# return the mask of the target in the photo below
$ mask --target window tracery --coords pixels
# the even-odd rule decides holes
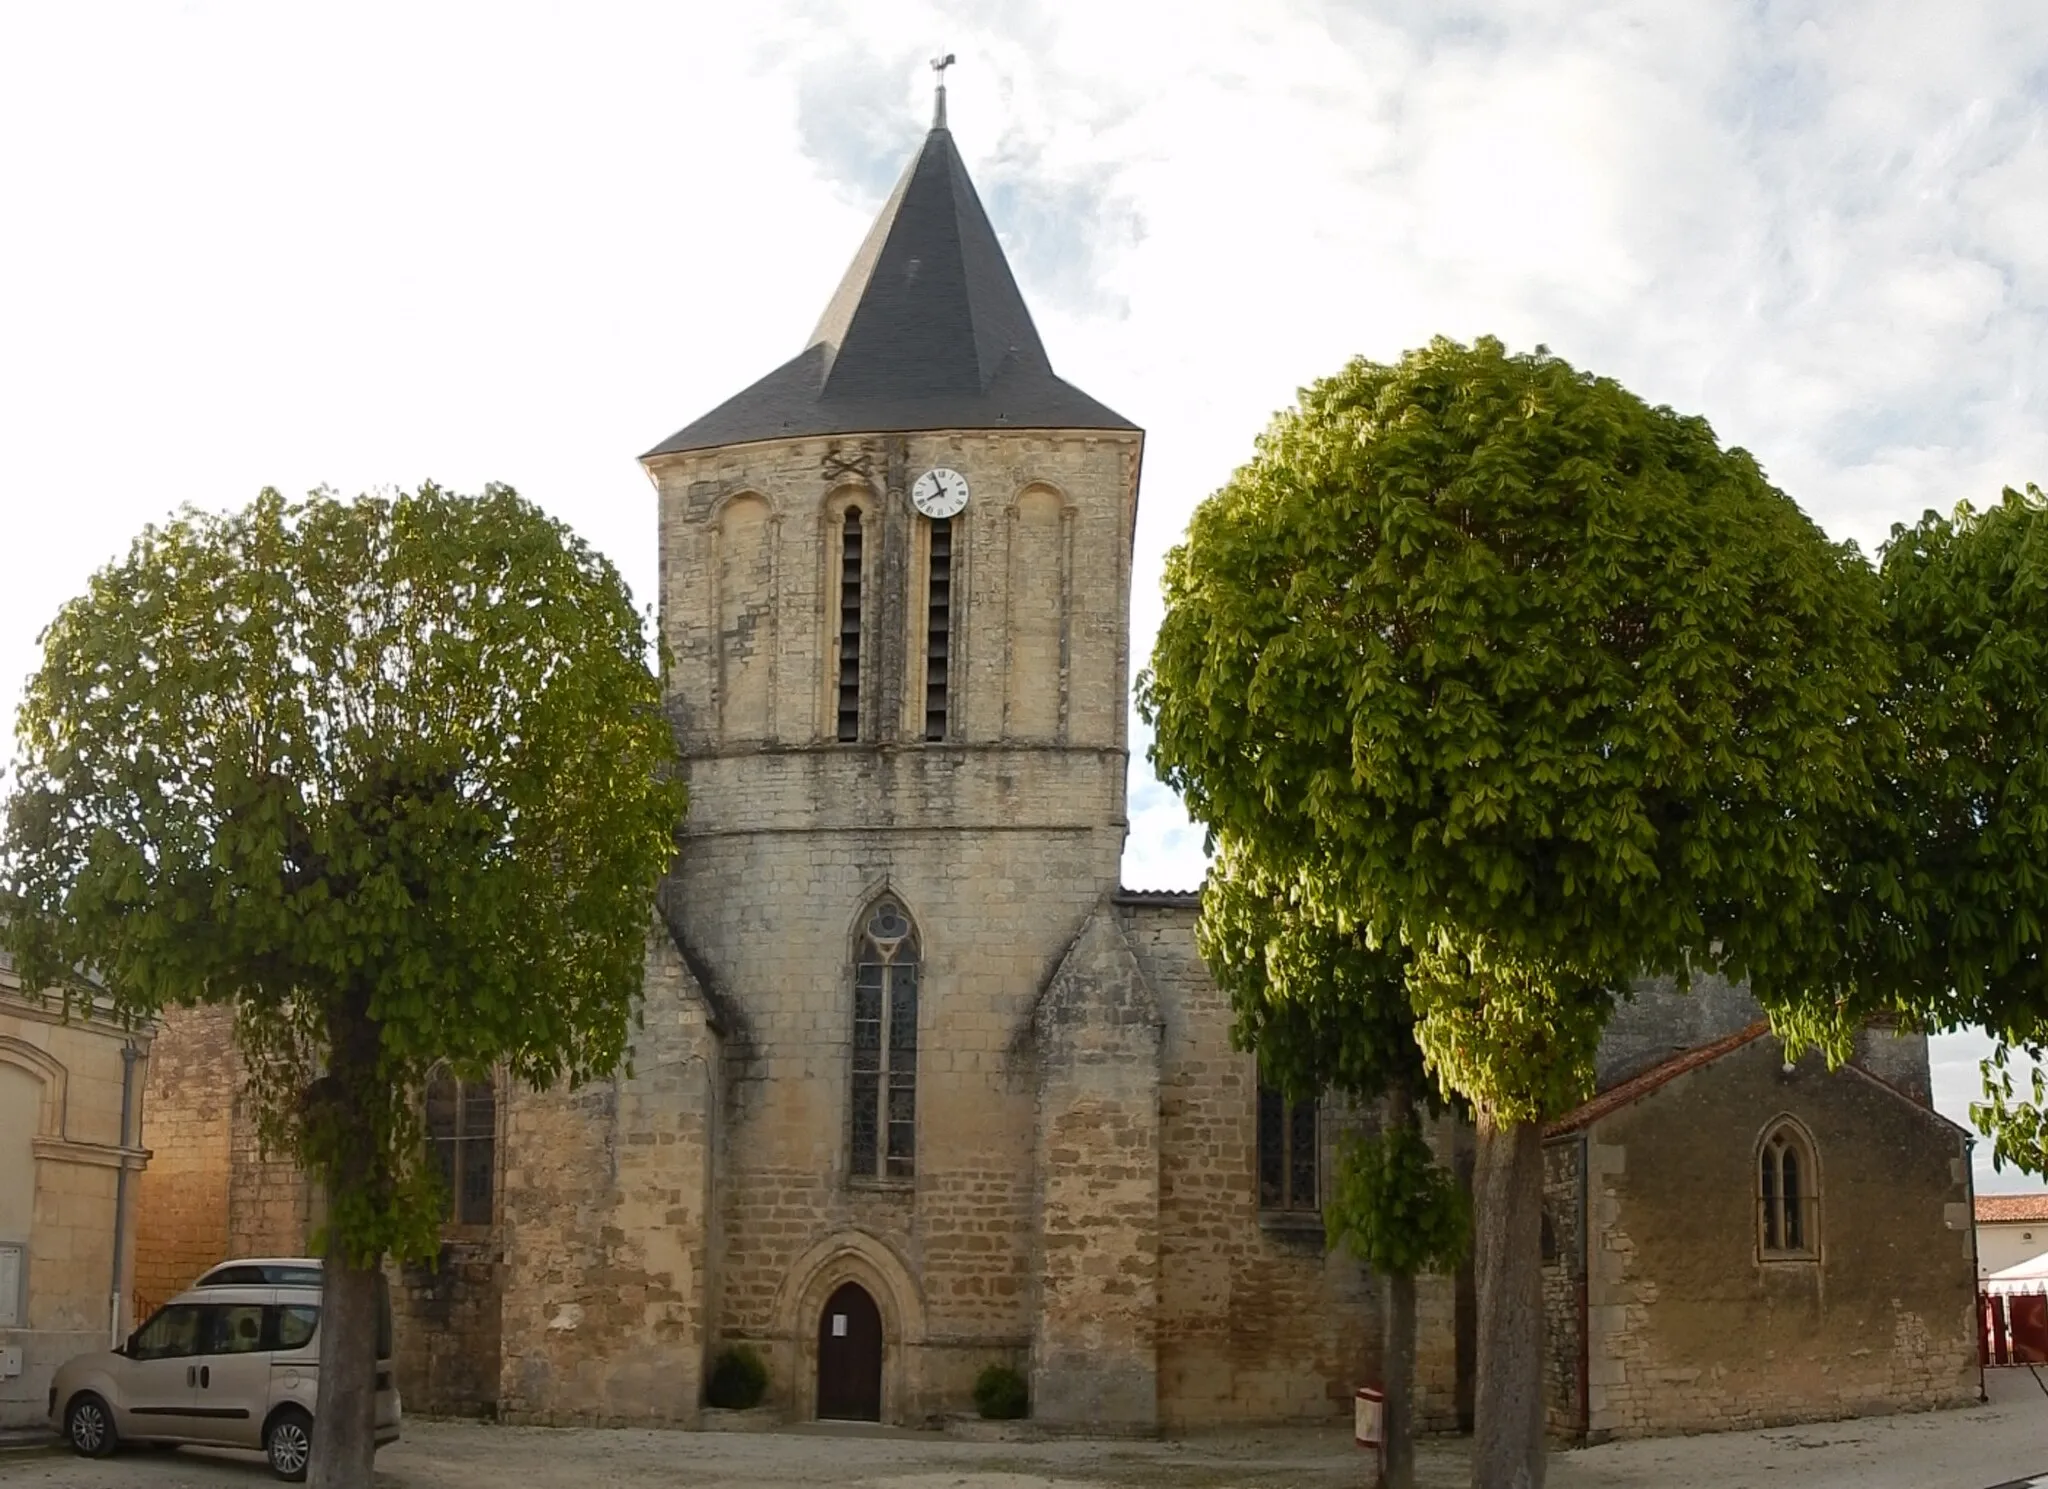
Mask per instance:
[[[1758,1151],[1758,1217],[1760,1253],[1767,1258],[1809,1257],[1817,1254],[1818,1208],[1818,1173],[1811,1145],[1794,1122],[1781,1121],[1768,1131]]]
[[[915,931],[900,901],[887,895],[875,903],[864,921],[855,963],[850,1118],[851,1173],[858,1178],[910,1179],[915,1173],[916,1070],[920,953]]]

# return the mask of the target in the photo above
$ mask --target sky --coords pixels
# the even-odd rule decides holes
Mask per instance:
[[[949,121],[1061,374],[1148,430],[1135,571],[1134,657],[1150,650],[1163,554],[1299,386],[1361,354],[1385,361],[1439,333],[1551,350],[1690,414],[1750,451],[1829,533],[1875,551],[1892,524],[2048,475],[2048,14],[2036,1],[1441,0],[962,4],[919,0],[758,0],[712,3],[79,4],[0,7],[0,728],[6,731],[42,625],[145,524],[185,504],[225,508],[258,492],[508,481],[610,554],[643,600],[654,593],[654,503],[635,456],[797,351],[930,118],[929,56],[952,51]],[[1146,765],[1137,733],[1126,883],[1190,888],[1202,874],[1201,838]],[[1962,1119],[1986,1041],[1967,1033],[1934,1042],[1937,1105]],[[1980,1188],[2017,1187],[1980,1163]]]

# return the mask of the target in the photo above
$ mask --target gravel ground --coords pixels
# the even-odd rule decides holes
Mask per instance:
[[[1346,1433],[1308,1430],[1198,1437],[1164,1442],[979,1442],[889,1429],[809,1428],[769,1433],[692,1433],[533,1429],[417,1421],[378,1458],[378,1489],[656,1489],[777,1489],[827,1485],[853,1489],[1316,1489],[1359,1485],[1362,1467]],[[1604,1446],[1552,1457],[1549,1489],[1984,1489],[2048,1470],[2048,1395],[2027,1375],[2008,1372],[1996,1381],[1993,1404],[1971,1410]],[[10,1489],[236,1489],[274,1482],[255,1456],[141,1450],[98,1462],[78,1459],[58,1450],[0,1453],[0,1481]],[[1431,1440],[1422,1454],[1422,1489],[1462,1489],[1468,1472],[1462,1443]]]

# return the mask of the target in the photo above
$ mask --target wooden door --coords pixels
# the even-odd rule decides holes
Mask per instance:
[[[883,1331],[878,1308],[868,1292],[856,1283],[848,1282],[831,1294],[819,1323],[817,1416],[822,1419],[880,1421]]]

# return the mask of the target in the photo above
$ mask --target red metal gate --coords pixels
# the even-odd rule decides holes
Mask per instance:
[[[1987,1366],[2048,1364],[2048,1291],[1980,1293],[1978,1313],[1980,1364]]]

